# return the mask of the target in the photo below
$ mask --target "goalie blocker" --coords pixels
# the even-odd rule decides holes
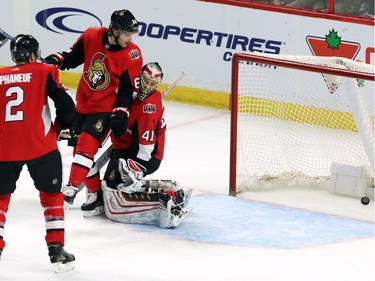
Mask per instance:
[[[144,185],[145,191],[130,193],[126,193],[120,190],[111,188],[107,186],[105,181],[102,181],[102,186],[104,205],[104,211],[107,218],[116,222],[155,225],[157,225],[161,228],[177,228],[187,216],[192,209],[187,207],[192,193],[192,189],[185,191],[179,188],[176,182],[168,180],[146,180]],[[170,193],[175,194],[173,197]]]

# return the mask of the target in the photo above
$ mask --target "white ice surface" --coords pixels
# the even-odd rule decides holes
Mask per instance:
[[[48,257],[44,239],[45,233],[43,211],[39,204],[38,194],[31,181],[25,168],[18,182],[17,188],[10,205],[5,228],[5,239],[7,244],[0,262],[0,281],[26,280],[45,281],[58,280],[81,281],[125,280],[130,281],[166,281],[170,280],[187,281],[323,281],[375,281],[375,237],[295,249],[283,249],[216,244],[173,238],[169,236],[152,233],[109,221],[103,218],[84,219],[79,208],[84,201],[84,191],[79,194],[73,206],[66,215],[66,249],[76,255],[76,267],[74,271],[58,274],[53,273]],[[160,169],[151,177],[156,178],[171,178],[178,181],[182,186],[194,188],[193,197],[209,193],[228,195],[229,157],[229,112],[170,102],[166,102],[166,113],[168,126],[165,158]],[[367,206],[361,205],[357,199],[334,195],[325,190],[306,188],[282,188],[248,193],[240,196],[253,200],[315,211],[367,221],[374,223],[374,202]],[[71,150],[65,143],[59,142],[63,156],[65,173],[64,178],[67,179],[71,157]],[[189,225],[189,217],[182,224]]]

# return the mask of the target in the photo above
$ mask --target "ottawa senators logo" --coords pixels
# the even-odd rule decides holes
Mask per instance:
[[[102,120],[98,120],[96,123],[95,125],[94,123],[94,129],[98,132],[102,132],[103,130],[103,122]]]
[[[157,105],[153,104],[148,103],[148,104],[143,105],[143,112],[146,113],[155,113],[156,111],[156,106]]]
[[[134,60],[138,59],[141,55],[140,56],[140,52],[136,49],[131,50],[129,53],[128,53],[131,59]]]
[[[105,54],[100,53],[96,53],[93,57],[89,68],[86,72],[85,70],[83,74],[84,79],[91,89],[100,91],[104,89],[109,85],[110,81],[110,76],[105,64],[104,65],[104,61],[106,58]]]

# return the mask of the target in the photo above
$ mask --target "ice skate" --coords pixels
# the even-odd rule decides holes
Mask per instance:
[[[65,205],[65,209],[68,209],[73,203],[77,193],[78,193],[79,189],[80,188],[70,185],[66,185],[63,190]]]
[[[182,208],[186,208],[188,206],[190,199],[192,195],[192,189],[189,189],[184,191],[183,189],[179,189],[179,190],[175,192],[175,201],[176,205]]]
[[[50,261],[53,265],[55,274],[56,273],[58,273],[66,271],[73,270],[74,266],[75,256],[65,251],[63,247],[60,243],[52,243],[48,245],[48,249],[50,260]]]
[[[90,191],[88,194],[88,198],[86,203],[84,203],[81,207],[82,212],[83,210],[83,216],[86,218],[97,216],[104,214],[103,194],[101,190],[97,192],[91,193]]]
[[[178,227],[181,223],[188,215],[191,212],[192,208],[183,208],[175,204],[169,194],[162,194],[159,199],[159,202],[163,204],[166,208],[166,210],[164,210],[160,211],[159,226],[161,228],[174,228]]]

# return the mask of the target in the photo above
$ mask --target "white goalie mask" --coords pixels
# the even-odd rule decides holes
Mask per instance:
[[[143,66],[141,70],[140,79],[140,90],[137,96],[139,98],[138,99],[142,100],[146,99],[149,95],[155,91],[160,84],[162,80],[163,76],[163,74],[162,70],[160,66],[157,62],[152,62]]]

